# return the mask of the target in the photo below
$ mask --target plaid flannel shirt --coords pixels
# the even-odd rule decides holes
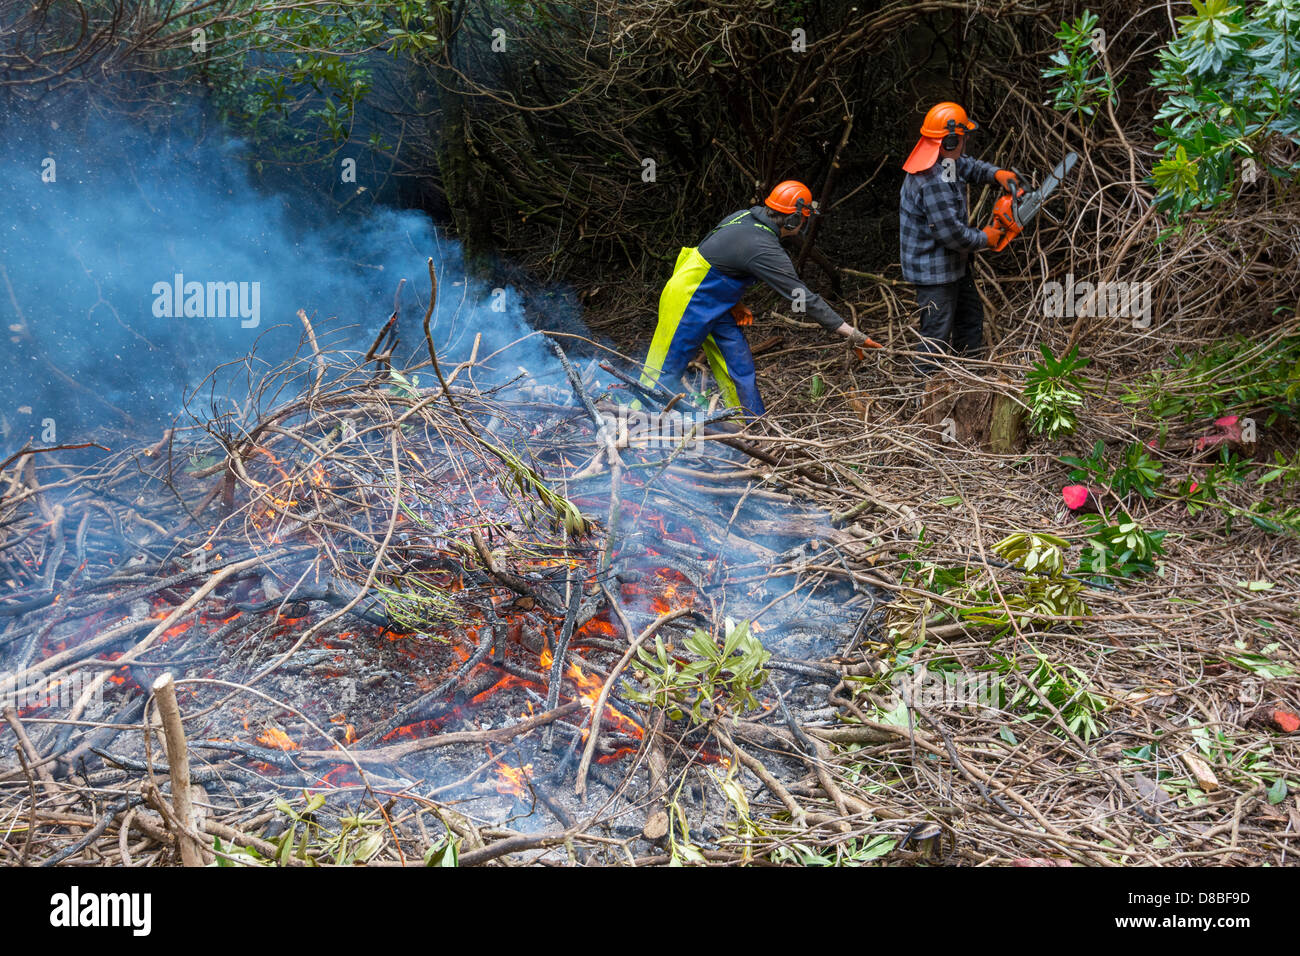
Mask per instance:
[[[900,192],[900,259],[904,279],[915,284],[941,284],[954,281],[966,275],[969,253],[987,246],[987,240],[983,232],[968,225],[966,183],[996,184],[997,166],[962,155],[956,161],[956,179],[952,182],[943,181],[943,159],[938,160],[930,169],[906,176]]]

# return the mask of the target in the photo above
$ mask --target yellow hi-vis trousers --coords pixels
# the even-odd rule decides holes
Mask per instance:
[[[658,322],[646,359],[641,382],[674,390],[687,365],[699,349],[703,349],[727,405],[744,408],[753,415],[762,415],[766,411],[757,389],[754,361],[744,334],[731,312],[753,279],[736,279],[720,273],[693,247],[681,249],[673,274],[662,291],[659,303]]]

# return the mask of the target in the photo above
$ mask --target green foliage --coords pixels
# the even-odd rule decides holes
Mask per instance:
[[[1049,534],[1019,532],[1006,537],[993,545],[992,550],[1001,557],[1026,572],[1033,572],[1041,575],[1056,576],[1062,572],[1063,566],[1062,551],[1070,546],[1068,540]]]
[[[698,629],[685,642],[685,649],[695,657],[686,664],[669,653],[662,640],[656,636],[654,650],[644,647],[638,650],[638,659],[644,678],[639,678],[647,689],[643,692],[627,684],[626,693],[630,700],[667,709],[670,719],[681,719],[687,712],[696,724],[723,713],[741,713],[759,707],[755,694],[767,679],[765,665],[770,656],[759,640],[750,633],[748,621],[735,625],[728,619],[723,643],[720,647],[708,632]]]
[[[1292,505],[1285,506],[1267,499],[1251,502],[1244,515],[1257,527],[1275,533],[1287,533],[1294,536],[1300,536],[1300,506]],[[1277,480],[1279,484],[1279,490],[1290,495],[1289,500],[1294,500],[1294,487],[1300,484],[1300,448],[1289,461],[1279,452],[1274,452],[1275,467],[1260,475],[1256,481],[1256,485],[1264,485]]]
[[[1263,788],[1270,803],[1279,802],[1295,784],[1269,762],[1275,751],[1268,737],[1252,733],[1237,738],[1230,727],[1193,726],[1184,731],[1194,743],[1198,755],[1211,766],[1217,778],[1246,789]],[[1157,781],[1162,789],[1194,806],[1202,805],[1208,798],[1185,773],[1179,761],[1171,758],[1188,747],[1180,729],[1168,748],[1162,740],[1166,732],[1157,728],[1154,732],[1155,742],[1121,751],[1124,764],[1147,773]]]
[[[1300,485],[1300,449],[1297,450],[1289,461],[1281,451],[1274,450],[1274,466],[1259,476],[1256,481],[1259,486],[1277,482],[1279,490],[1283,492],[1291,492],[1295,486]]]
[[[739,764],[726,761],[726,774],[710,773],[734,814],[728,813],[724,826],[728,832],[721,842],[736,847],[746,863],[752,861],[752,846],[754,841],[765,836],[762,827],[753,819],[744,785],[739,776]],[[707,858],[692,839],[686,809],[683,805],[682,794],[688,779],[682,774],[675,789],[667,800],[665,808],[668,819],[667,843],[670,854],[669,867],[707,864]]]
[[[423,860],[425,866],[436,868],[453,868],[459,866],[459,855],[460,839],[450,835],[431,847],[425,852]]]
[[[344,815],[338,818],[338,828],[331,828],[319,815],[327,800],[326,794],[303,791],[297,807],[282,799],[275,799],[275,807],[286,824],[284,831],[274,841],[276,852],[274,858],[268,859],[254,849],[234,846],[223,846],[219,838],[214,845],[217,855],[215,865],[219,867],[286,865],[292,857],[312,865],[326,862],[342,866],[364,864],[381,850],[384,843],[385,823],[381,815],[364,813]]]
[[[1089,482],[1106,485],[1109,477],[1109,466],[1106,456],[1104,441],[1098,440],[1087,458],[1083,458],[1072,456],[1062,456],[1058,459],[1063,463],[1071,467],[1069,474],[1071,481],[1078,482]]]
[[[386,613],[390,620],[408,630],[418,632],[445,642],[449,638],[437,636],[436,629],[452,624],[463,624],[467,621],[460,612],[458,602],[446,591],[415,571],[394,577],[390,585],[376,585],[376,589],[382,597]]]
[[[1125,448],[1122,460],[1110,477],[1109,484],[1115,494],[1122,497],[1134,491],[1146,498],[1154,497],[1155,491],[1163,481],[1164,476],[1161,464],[1149,455],[1147,447],[1140,443],[1131,443]]]
[[[506,481],[502,486],[513,485],[526,497],[535,497],[549,510],[556,524],[562,526],[569,535],[580,536],[588,532],[588,522],[573,502],[551,488],[537,471],[523,462],[519,457],[509,450],[476,436],[480,445],[500,459],[506,467]]]
[[[1104,442],[1098,440],[1087,458],[1072,456],[1062,456],[1058,459],[1071,468],[1069,473],[1071,481],[1098,484],[1108,487],[1118,496],[1124,497],[1133,491],[1147,498],[1153,497],[1164,480],[1163,466],[1149,454],[1148,447],[1140,443],[1132,443],[1125,447],[1120,463],[1112,471],[1106,456]]]
[[[790,843],[779,846],[772,851],[769,858],[774,862],[813,867],[859,866],[883,858],[895,848],[898,841],[896,837],[884,835],[862,837],[845,842],[837,842],[827,846],[813,846],[803,843]]]
[[[1191,422],[1216,419],[1230,412],[1266,415],[1263,425],[1268,426],[1283,418],[1293,420],[1300,418],[1300,335],[1284,335],[1261,341],[1240,335],[1206,349],[1189,353],[1175,352],[1172,369],[1153,371],[1127,391],[1123,399],[1128,404],[1143,404],[1158,418]]]
[[[702,865],[707,863],[707,858],[692,839],[686,812],[680,801],[680,788],[667,806],[669,821],[668,844],[670,852],[669,867],[681,867],[689,864]]]
[[[214,863],[208,865],[220,868],[246,866],[265,866],[269,865],[265,858],[253,848],[234,845],[224,845],[219,837],[215,837],[213,847],[215,858]]]
[[[1225,447],[1220,447],[1219,452],[1219,459],[1205,468],[1201,474],[1201,479],[1193,499],[1194,503],[1189,505],[1189,512],[1195,513],[1195,503],[1203,504],[1207,502],[1219,500],[1222,493],[1233,486],[1242,486],[1248,481],[1251,464]]]
[[[1159,420],[1197,423],[1208,428],[1208,422],[1228,414],[1261,416],[1263,428],[1300,421],[1300,334],[1279,334],[1270,338],[1252,340],[1240,335],[1192,353],[1176,352],[1170,369],[1153,371],[1125,392],[1123,402],[1143,406]],[[1221,446],[1216,460],[1180,482],[1178,494],[1191,515],[1208,508],[1224,514],[1224,532],[1228,535],[1239,518],[1267,532],[1300,535],[1300,509],[1291,493],[1300,482],[1300,451],[1289,457],[1277,449],[1270,464],[1254,463]],[[1092,477],[1121,492],[1129,488],[1151,498],[1160,483],[1153,470],[1159,467],[1137,446],[1130,447],[1115,477],[1107,472],[1103,446],[1098,443],[1089,459],[1063,457],[1076,481]]]
[[[1275,658],[1281,647],[1280,642],[1274,642],[1256,651],[1247,651],[1244,641],[1237,641],[1234,645],[1240,653],[1228,655],[1228,660],[1244,670],[1265,679],[1286,679],[1296,675],[1295,667],[1286,661]]]
[[[900,557],[904,565],[904,574],[907,582],[936,594],[942,594],[951,589],[965,584],[969,569],[965,567],[946,567],[938,563],[924,559],[924,554],[933,547],[933,542],[926,539],[926,532],[923,528],[920,534],[914,551],[900,552]]]
[[[209,468],[218,463],[224,460],[224,455],[215,453],[204,454],[196,448],[188,453],[189,466],[187,471],[192,472],[196,472]]]
[[[1166,96],[1156,115],[1162,157],[1153,171],[1159,207],[1177,216],[1190,211],[1217,207],[1229,198],[1237,178],[1236,161],[1250,159],[1259,171],[1289,180],[1296,168],[1294,160],[1273,166],[1274,153],[1265,148],[1272,137],[1300,144],[1300,0],[1270,0],[1249,4],[1234,4],[1229,0],[1190,0],[1194,12],[1178,18],[1179,32],[1158,55],[1160,66],[1152,73],[1152,85]]]
[[[201,56],[179,55],[175,65],[196,72],[209,87],[220,118],[262,146],[274,146],[280,158],[320,159],[320,142],[341,146],[351,138],[357,108],[373,91],[374,71],[369,58],[374,54],[417,56],[435,50],[440,42],[434,26],[438,5],[412,0],[385,3],[378,0],[310,0],[292,5],[270,6],[248,0],[235,6],[231,16],[209,23],[210,12],[201,5],[188,17],[178,18],[183,30],[206,23],[205,50]]]
[[[1018,532],[996,543],[991,550],[1024,574],[1021,578],[1001,583],[997,588],[972,567],[947,568],[929,561],[911,561],[904,582],[937,594],[942,592],[947,600],[956,604],[931,618],[931,601],[922,595],[919,600],[905,592],[890,603],[887,613],[887,634],[896,645],[917,634],[924,626],[950,620],[995,627],[1000,635],[1015,624],[1024,627],[1032,621],[1032,616],[1081,617],[1091,613],[1079,594],[1085,583],[1065,576],[1063,551],[1071,546],[1069,541],[1050,534]],[[1051,629],[1055,621],[1033,621],[1041,630]]]
[[[1035,432],[1054,438],[1073,432],[1077,424],[1077,410],[1083,403],[1083,390],[1088,380],[1078,371],[1089,364],[1089,360],[1079,358],[1077,345],[1062,359],[1056,359],[1049,348],[1044,344],[1040,346],[1043,357],[1042,363],[1036,362],[1027,376],[1024,396],[1028,405],[1030,424]]]
[[[408,379],[398,371],[389,369],[388,377],[392,384],[389,389],[392,394],[411,401],[418,401],[423,397],[419,391],[419,376],[415,375]]]
[[[324,829],[314,815],[325,805],[326,797],[323,793],[310,794],[303,790],[301,809],[296,809],[283,799],[276,798],[275,808],[287,819],[287,826],[277,842],[276,861],[285,866],[292,855],[301,860],[315,862],[307,853],[313,841]]]
[[[1141,525],[1125,515],[1119,523],[1110,525],[1102,515],[1086,514],[1079,517],[1080,522],[1092,528],[1079,567],[1079,572],[1101,577],[1112,576],[1128,577],[1155,570],[1155,559],[1164,552],[1161,543],[1168,532],[1162,531],[1146,531]]]
[[[709,771],[730,806],[724,825],[729,834],[721,841],[737,846],[746,864],[753,860],[753,843],[767,835],[760,823],[753,818],[744,783],[740,775],[740,763],[732,759],[725,764],[725,774]]]
[[[1000,632],[1011,628],[1014,619],[1021,628],[1031,624],[1031,615],[1068,616],[1085,616],[1091,613],[1079,595],[1084,583],[1065,576],[1063,551],[1071,546],[1069,541],[1055,536],[1039,533],[1017,532],[992,545],[994,552],[1026,574],[1019,587],[1003,586],[1000,600],[991,587],[970,590],[970,598],[983,603],[961,609],[958,616],[968,621],[997,627]],[[1043,629],[1049,629],[1053,622],[1038,622]],[[1015,612],[1027,612],[1023,616]]]
[[[1050,708],[1043,703],[1039,696],[1046,699],[1061,715],[1068,729],[1087,743],[1105,729],[1100,717],[1107,707],[1106,699],[1090,691],[1090,680],[1084,672],[1071,664],[1053,665],[1044,654],[1035,652],[1036,667],[1025,679],[1038,693],[1022,683],[1006,705],[1006,709],[1023,714],[1027,719],[1051,721],[1053,716]],[[1019,665],[1005,658],[1000,658],[1004,669],[1019,669]],[[1054,723],[1050,729],[1054,732],[1060,731]]]
[[[1256,527],[1275,534],[1288,534],[1292,536],[1300,536],[1300,506],[1284,506],[1268,500],[1253,501],[1245,509],[1230,509],[1227,532],[1231,531],[1231,517],[1235,514],[1245,518]]]
[[[1093,31],[1098,28],[1098,17],[1086,10],[1075,21],[1063,23],[1054,36],[1061,42],[1061,48],[1051,55],[1053,66],[1042,70],[1041,75],[1046,79],[1059,81],[1051,91],[1053,109],[1092,118],[1098,104],[1109,102],[1114,95],[1115,85],[1112,78],[1105,68],[1100,55],[1093,47]]]
[[[1236,456],[1226,448],[1220,448],[1220,460],[1206,467],[1198,479],[1187,478],[1180,484],[1180,495],[1186,503],[1188,513],[1193,515],[1207,508],[1216,510],[1224,514],[1224,533],[1230,535],[1235,518],[1243,518],[1256,527],[1271,533],[1300,536],[1300,506],[1277,502],[1267,498],[1260,498],[1241,506],[1225,499],[1223,493],[1234,490],[1246,492],[1251,472],[1264,467]],[[1275,452],[1273,467],[1259,474],[1254,483],[1255,488],[1277,482],[1282,490],[1300,482],[1300,451],[1289,461],[1279,452]]]
[[[372,815],[367,813],[345,815],[339,818],[339,830],[325,836],[319,843],[323,855],[328,857],[334,865],[347,866],[366,862],[382,849],[384,841],[385,821],[378,813]]]
[[[1101,717],[1108,705],[1106,698],[1091,691],[1091,679],[1080,669],[1070,664],[1055,665],[1047,656],[1031,647],[1028,657],[992,653],[992,663],[979,667],[979,672],[988,672],[988,677],[980,676],[977,706],[991,708],[1014,714],[1017,722],[1047,724],[1052,733],[1063,734],[1066,728],[1087,742],[1105,729]],[[877,705],[875,713],[877,721],[900,727],[909,727],[913,719],[906,700],[898,700],[896,707],[888,712]],[[955,685],[960,676],[944,674],[944,666],[960,667],[954,660],[949,664],[941,658],[923,663],[931,676],[941,676]],[[1016,735],[1010,726],[1003,724],[999,737],[1013,747],[1018,745]],[[915,671],[917,666],[908,662],[877,683],[878,688],[909,669]],[[972,693],[968,690],[953,693],[953,701],[963,696],[970,702]],[[1062,715],[1064,727],[1056,720],[1053,708]],[[1025,674],[1026,663],[1033,668]]]

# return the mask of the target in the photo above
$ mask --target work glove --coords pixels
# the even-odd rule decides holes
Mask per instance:
[[[1014,195],[1019,188],[1019,183],[1017,175],[1013,170],[1001,169],[995,173],[995,177],[998,183],[1007,192]]]
[[[867,349],[880,349],[884,347],[860,331],[854,330],[848,338],[848,343],[858,359],[860,360],[865,358]]]
[[[738,326],[745,327],[753,325],[754,317],[752,311],[747,307],[742,304],[737,304],[730,309],[731,313],[735,319]]]
[[[992,250],[995,245],[1002,239],[1002,232],[998,227],[990,225],[985,227],[981,230],[987,238],[987,249]]]

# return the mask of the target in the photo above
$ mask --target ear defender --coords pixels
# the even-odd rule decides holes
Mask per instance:
[[[950,131],[941,139],[941,146],[944,151],[951,151],[956,149],[960,141],[959,135],[956,131],[956,121],[950,118],[947,122],[947,129]]]
[[[782,227],[792,229],[800,229],[803,223],[810,214],[806,215],[803,211],[806,204],[804,198],[800,197],[796,200],[795,211],[786,216]]]

